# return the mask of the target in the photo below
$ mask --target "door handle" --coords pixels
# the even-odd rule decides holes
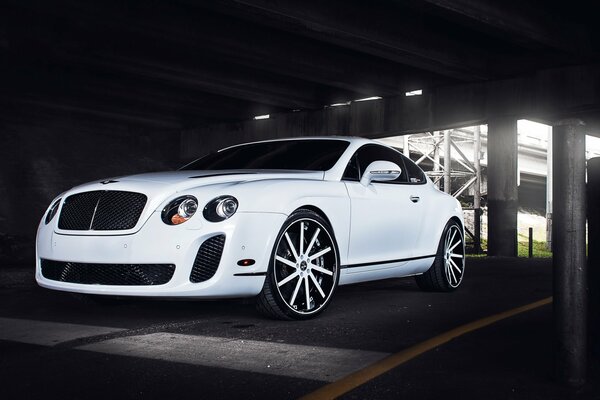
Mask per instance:
[[[420,197],[418,196],[412,195],[411,194],[410,199],[413,203],[416,203],[420,201]]]

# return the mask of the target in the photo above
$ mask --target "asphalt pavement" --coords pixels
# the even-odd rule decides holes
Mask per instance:
[[[389,357],[462,325],[551,296],[551,261],[547,260],[477,258],[468,260],[464,283],[458,291],[451,293],[426,293],[419,290],[412,278],[397,279],[340,287],[328,309],[317,319],[299,322],[285,322],[266,319],[255,311],[252,300],[201,301],[171,301],[124,299],[100,303],[38,287],[33,280],[33,269],[27,265],[0,265],[0,399],[46,398],[79,399],[133,398],[148,399],[296,399],[341,380]],[[566,399],[600,399],[600,365],[592,359],[588,384],[577,390],[568,389],[553,381],[552,342],[552,308],[550,303],[455,338],[383,372],[340,396],[349,399]]]

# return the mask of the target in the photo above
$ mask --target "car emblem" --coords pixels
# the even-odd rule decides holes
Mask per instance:
[[[106,180],[104,181],[99,182],[104,185],[112,183],[115,183],[119,181],[113,180]]]

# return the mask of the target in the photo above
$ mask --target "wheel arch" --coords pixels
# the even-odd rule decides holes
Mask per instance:
[[[309,210],[316,213],[326,221],[332,231],[333,239],[338,250],[339,258],[340,265],[344,265],[342,264],[345,263],[345,253],[342,253],[342,249],[340,239],[338,235],[336,228],[324,210],[319,207],[315,205],[309,204],[308,203],[304,205],[297,207],[292,213],[296,212],[300,210]]]
[[[456,216],[452,216],[449,220],[448,222],[453,221],[457,222],[458,223],[460,227],[463,231],[464,233],[464,226],[462,221]]]
[[[303,209],[309,210],[314,212],[320,215],[329,225],[332,229],[334,228],[331,222],[331,221],[325,212],[320,208],[314,205],[313,205],[305,204],[307,205],[300,206],[296,208],[293,212],[296,212]],[[336,236],[335,233],[334,231],[334,236]]]
[[[462,232],[463,237],[463,241],[464,239],[465,233],[463,221],[457,216],[453,215],[442,225],[441,230],[439,234],[440,241],[444,234],[450,222],[456,222],[459,226]]]
[[[437,238],[437,240],[428,240],[423,254],[433,254],[437,252],[439,241],[442,237],[449,223],[453,222],[457,223],[461,230],[464,239],[465,232],[464,229],[464,223],[459,212],[463,213],[462,210],[456,210],[452,211],[448,210],[435,218],[430,218],[426,226],[426,232],[430,232],[431,237]]]

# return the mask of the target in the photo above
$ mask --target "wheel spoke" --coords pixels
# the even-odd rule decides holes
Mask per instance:
[[[301,256],[304,252],[304,222],[301,222],[300,225],[300,240],[299,249],[299,253]]]
[[[460,259],[464,258],[463,255],[455,253],[450,253],[450,257],[455,258],[462,258]]]
[[[309,285],[309,281],[308,276],[305,276],[304,279],[305,284],[306,304],[306,310],[309,310],[310,308],[310,302]]]
[[[453,230],[453,232],[452,236],[449,241],[448,244],[448,245],[452,244],[452,243],[454,239],[456,234],[456,230]]]
[[[296,286],[289,304],[293,307],[297,295],[302,282],[302,279],[298,279]]]
[[[451,263],[447,263],[447,269],[451,274],[451,276],[454,280],[454,282],[458,282],[458,281],[454,272],[450,264]]]
[[[319,252],[309,256],[312,260],[313,259],[317,258],[331,251],[331,247],[328,247],[320,251]]]
[[[296,263],[295,263],[292,261],[278,255],[276,256],[276,260],[280,262],[293,268],[296,268]]]
[[[320,232],[320,228],[317,228],[309,244],[308,245],[306,250],[306,254],[309,254],[312,249]]]
[[[331,271],[314,264],[311,263],[310,266],[312,269],[330,276],[333,276],[333,272]]]
[[[280,287],[284,285],[292,280],[298,276],[299,276],[299,272],[297,271],[288,276],[284,279],[278,283],[278,287]]]
[[[316,279],[312,272],[309,272],[309,275],[313,283],[319,292],[322,297],[325,298],[326,296],[317,280]]]
[[[449,259],[450,264],[456,269],[458,273],[461,273],[462,272],[460,268],[456,265],[452,259]]]
[[[300,259],[299,258],[298,254],[296,251],[295,247],[294,247],[290,238],[287,232],[286,231],[285,235],[288,245],[290,249],[296,260]]]
[[[461,243],[460,238],[456,243],[449,248],[449,251],[455,250],[453,249],[455,248]]]

